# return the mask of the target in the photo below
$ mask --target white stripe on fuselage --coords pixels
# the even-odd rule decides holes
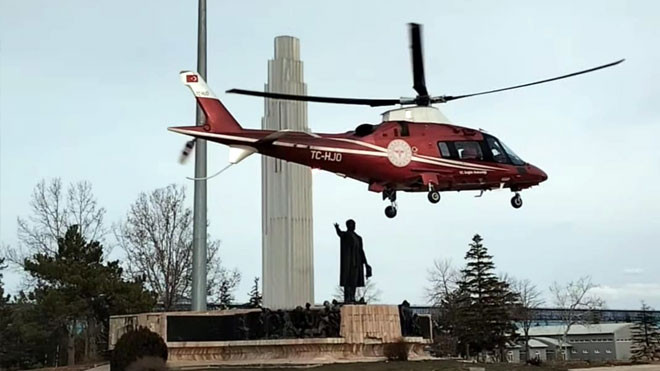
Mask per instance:
[[[332,147],[309,145],[304,145],[285,142],[276,141],[271,144],[279,146],[295,148],[300,148],[314,150],[332,152],[345,153],[352,154],[373,156],[382,157],[387,157],[387,153],[376,152],[372,151],[358,150],[344,148]]]
[[[431,156],[421,155],[417,155],[418,157],[427,159],[432,160],[438,161],[449,164],[464,165],[468,165],[473,167],[480,168],[486,170],[505,170],[501,168],[485,165],[479,164],[475,164],[467,162],[460,161],[441,158],[439,158]]]
[[[413,160],[417,157],[435,161],[441,163],[451,164],[485,169],[494,170],[502,170],[502,168],[490,166],[459,161],[423,155],[414,155]],[[329,139],[336,140],[363,146],[374,149],[379,151],[386,152],[387,149],[373,144],[362,141],[355,140],[344,138],[326,138]]]
[[[272,143],[273,145],[292,148],[302,148],[315,150],[372,156],[377,157],[387,157],[387,150],[382,147],[368,143],[344,138],[323,138],[351,143],[374,149],[376,151],[369,151],[332,147],[291,143],[280,141],[276,141]],[[447,167],[456,168],[465,170],[482,171],[503,170],[500,168],[492,167],[488,166],[438,158],[429,156],[419,155],[413,155],[412,161]],[[173,128],[168,130],[183,134],[239,141],[251,143],[256,143],[259,139],[223,134],[212,133]]]

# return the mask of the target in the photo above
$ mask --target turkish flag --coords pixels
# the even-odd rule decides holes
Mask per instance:
[[[195,75],[187,75],[186,78],[186,82],[190,83],[197,82],[198,82],[198,77]]]

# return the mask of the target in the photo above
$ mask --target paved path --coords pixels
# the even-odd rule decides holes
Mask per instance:
[[[660,371],[660,364],[655,364],[653,365],[620,366],[612,367],[582,368],[576,369],[572,369],[569,371]],[[194,369],[196,365],[198,368],[208,368],[214,366],[214,362],[183,362],[168,362],[168,366],[173,369],[183,370],[188,369]],[[109,364],[105,364],[86,370],[87,371],[109,371]],[[235,362],[234,367],[239,366],[245,366],[246,364],[241,365],[239,362]],[[222,365],[227,366],[227,361]],[[219,362],[215,362],[215,366],[217,366]],[[280,362],[279,366],[284,366]],[[289,366],[294,366],[294,364],[290,364]]]
[[[605,367],[589,368],[571,369],[571,371],[629,371],[627,370],[636,371],[660,371],[660,364],[656,364],[652,365],[647,365],[625,366]]]
[[[97,366],[93,368],[88,369],[85,371],[109,371],[110,369],[110,365],[108,364],[102,364],[104,365]]]

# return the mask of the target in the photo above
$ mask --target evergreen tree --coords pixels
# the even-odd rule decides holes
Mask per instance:
[[[631,359],[637,361],[651,361],[660,359],[660,332],[657,322],[650,312],[654,310],[642,302],[642,308],[632,327],[632,352]]]
[[[53,365],[58,357],[58,347],[64,334],[58,331],[58,327],[52,323],[47,306],[38,306],[25,294],[21,291],[12,301],[9,316],[4,318],[10,323],[6,328],[0,330],[0,365],[0,369],[21,369],[38,368]]]
[[[262,295],[259,290],[259,277],[255,277],[254,280],[254,284],[249,294],[249,305],[250,307],[254,307],[256,308],[261,306],[263,300]]]
[[[10,343],[7,335],[9,332],[11,320],[11,309],[9,306],[10,295],[5,296],[4,292],[3,275],[2,271],[5,267],[3,258],[0,258],[0,360],[5,360],[8,356]],[[4,368],[1,362],[0,364],[0,368]]]
[[[52,326],[46,313],[33,305],[23,292],[20,293],[12,299],[9,295],[4,296],[4,289],[2,281],[2,269],[6,268],[3,263],[4,259],[0,259],[0,370],[9,369],[23,369],[43,367],[48,364],[48,361],[56,358],[57,343],[59,338],[56,334],[56,328]]]
[[[464,325],[462,321],[462,305],[468,302],[464,292],[457,288],[452,291],[450,291],[441,298],[439,303],[440,313],[437,318],[437,329],[439,333],[438,340],[442,341],[442,345],[441,354],[445,356],[457,356],[467,350],[461,344],[459,337],[464,333]]]
[[[85,344],[84,353],[85,358],[94,358],[98,351],[105,349],[104,342],[107,338],[108,320],[110,315],[149,311],[155,303],[155,296],[144,290],[142,281],[125,281],[122,276],[123,272],[118,261],[103,263],[103,246],[97,241],[87,242],[78,230],[78,225],[73,225],[67,230],[64,236],[58,239],[58,251],[54,254],[42,253],[24,261],[24,269],[39,282],[36,288],[30,293],[22,298],[24,305],[33,304],[35,312],[42,312],[43,318],[47,318],[50,332],[66,336],[67,364],[75,363],[76,337],[80,336]],[[29,310],[24,315],[30,315]]]
[[[232,293],[233,289],[226,280],[221,280],[218,291],[219,292],[218,297],[219,303],[223,308],[227,308],[234,302],[234,297]]]
[[[507,340],[515,331],[512,318],[512,311],[518,300],[516,295],[509,289],[509,284],[499,279],[494,272],[495,266],[486,248],[482,243],[482,238],[477,234],[473,238],[465,258],[467,262],[465,269],[461,270],[462,278],[458,283],[457,292],[453,295],[454,301],[453,305],[456,311],[454,324],[456,336],[459,340],[459,350],[467,356],[473,355],[480,352],[498,350],[503,353]]]

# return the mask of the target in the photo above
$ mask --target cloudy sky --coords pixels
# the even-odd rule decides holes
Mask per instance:
[[[318,302],[330,297],[338,280],[338,243],[331,224],[355,218],[384,303],[424,303],[427,270],[435,259],[451,259],[459,266],[474,233],[482,234],[500,272],[531,280],[545,292],[552,281],[567,282],[589,274],[600,287],[594,291],[605,298],[610,308],[638,308],[642,299],[660,310],[660,149],[660,48],[659,3],[654,1],[364,1],[208,1],[208,81],[243,127],[258,128],[263,111],[262,99],[223,94],[228,88],[262,89],[275,35],[291,35],[300,38],[309,94],[366,97],[412,96],[407,22],[423,23],[427,86],[432,94],[462,94],[546,78],[626,58],[622,65],[576,78],[515,91],[452,102],[440,108],[456,124],[484,129],[499,137],[525,159],[547,171],[550,180],[523,193],[524,207],[515,211],[509,204],[510,192],[496,191],[474,199],[474,193],[446,193],[439,204],[431,205],[424,194],[400,194],[398,216],[391,221],[383,215],[384,202],[364,184],[323,172],[314,173],[315,296]],[[16,245],[16,216],[26,216],[32,187],[42,178],[60,177],[66,182],[89,180],[110,224],[120,220],[139,193],[172,183],[187,184],[191,206],[193,162],[183,167],[176,160],[186,138],[166,130],[168,126],[194,123],[194,99],[178,79],[178,71],[196,67],[196,1],[18,1],[0,0],[0,242]],[[261,243],[260,159],[255,155],[208,183],[210,234],[222,240],[222,257],[226,265],[238,267],[244,276],[237,298],[246,299],[252,277],[260,275]],[[378,123],[382,109],[309,104],[309,125],[315,132],[347,131],[364,122]],[[227,149],[213,144],[209,151],[209,174],[227,163]],[[11,291],[19,287],[19,276],[10,273],[5,279]],[[111,256],[121,259],[124,254],[116,248]],[[114,245],[110,235],[105,245]]]

